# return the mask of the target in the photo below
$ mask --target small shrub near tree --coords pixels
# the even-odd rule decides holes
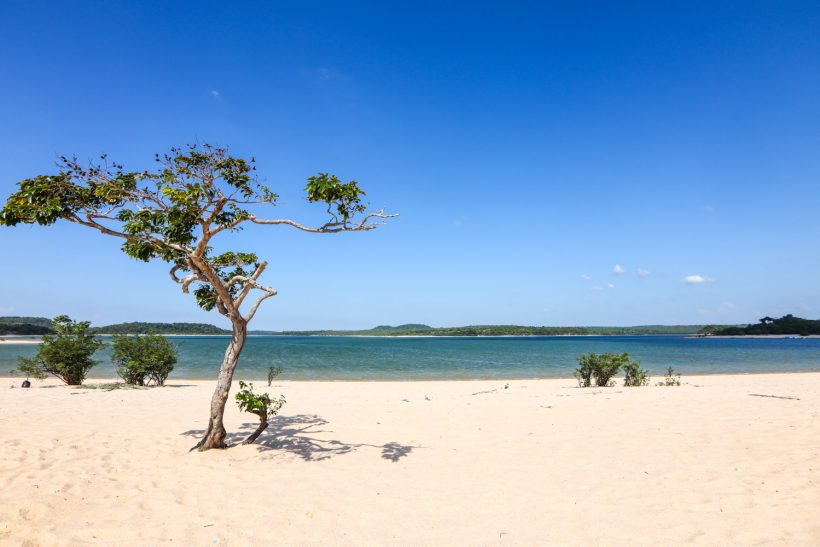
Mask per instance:
[[[624,383],[624,387],[635,387],[648,385],[649,379],[647,370],[641,368],[639,362],[634,360],[628,359],[623,365],[623,369],[625,374]]]
[[[662,381],[657,383],[658,386],[670,387],[673,386],[681,386],[680,378],[680,374],[676,374],[671,366],[667,368],[667,372]]]
[[[610,381],[619,371],[623,365],[629,361],[629,357],[627,353],[621,354],[610,353],[598,354],[592,352],[578,357],[579,366],[574,373],[579,383],[579,387],[591,387],[593,379],[597,387],[607,387],[614,384]]]
[[[31,358],[19,357],[19,371],[34,378],[43,379],[51,375],[59,378],[68,385],[81,385],[88,372],[97,362],[92,359],[93,354],[104,344],[89,331],[90,323],[86,321],[82,322],[72,321],[68,316],[60,315],[53,320],[54,335],[44,335],[35,356]]]
[[[272,398],[268,393],[258,394],[253,392],[253,384],[240,381],[239,384],[240,390],[236,393],[235,398],[241,411],[251,413],[257,415],[260,420],[260,425],[255,431],[244,440],[242,444],[252,444],[258,437],[269,425],[269,419],[276,415],[286,401],[283,395],[278,398]]]
[[[274,365],[270,366],[269,365],[267,377],[268,385],[270,387],[274,379],[282,373],[282,368],[278,366],[272,366]]]
[[[112,360],[116,367],[117,373],[128,384],[142,386],[152,384],[162,386],[177,362],[177,355],[174,346],[166,337],[159,335],[145,335],[141,336],[114,336]]]

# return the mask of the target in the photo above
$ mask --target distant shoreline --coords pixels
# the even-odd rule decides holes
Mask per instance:
[[[700,338],[733,339],[810,339],[820,338],[820,335],[810,335],[788,334],[772,334],[768,335],[694,335],[691,337]]]
[[[467,339],[480,338],[524,338],[547,337],[583,338],[594,337],[603,337],[670,336],[679,336],[688,338],[709,339],[819,339],[820,335],[811,335],[803,336],[795,334],[761,335],[699,335],[695,333],[687,334],[565,334],[543,335],[528,334],[522,335],[375,335],[353,334],[348,335],[334,334],[291,335],[265,334],[249,334],[247,338],[276,338],[299,337],[324,338],[408,339],[463,338]],[[0,345],[35,345],[42,343],[42,337],[33,335],[0,335]],[[230,338],[232,334],[161,334],[161,336],[179,338]],[[100,333],[96,335],[110,337],[114,334]],[[147,334],[147,333],[129,334],[125,336],[137,336]]]

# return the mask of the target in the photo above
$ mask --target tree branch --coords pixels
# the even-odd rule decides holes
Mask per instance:
[[[198,274],[194,273],[188,275],[181,279],[176,276],[176,271],[181,268],[175,265],[170,271],[169,275],[173,281],[177,283],[182,285],[182,291],[185,295],[189,293],[189,286],[195,281],[208,281],[201,278]]]
[[[239,295],[235,300],[235,304],[238,310],[240,308],[245,298],[252,288],[258,288],[261,290],[265,290],[265,288],[256,284],[258,279],[264,271],[267,266],[267,261],[264,261],[259,264],[254,272],[249,278],[244,276],[235,276],[234,279],[241,278],[240,281],[245,282],[245,286]]]
[[[260,305],[264,300],[277,294],[276,290],[269,287],[261,288],[263,287],[258,287],[266,292],[260,296],[253,305],[249,311],[246,317],[246,322],[250,322],[254,316],[258,309]]]
[[[251,216],[247,219],[256,224],[279,225],[288,225],[306,232],[317,233],[335,233],[347,231],[363,231],[375,229],[378,226],[383,224],[383,222],[379,222],[367,224],[368,220],[373,218],[384,219],[398,217],[398,214],[384,214],[383,209],[372,213],[367,214],[360,222],[353,224],[348,224],[348,222],[330,222],[318,227],[313,227],[305,226],[289,219],[260,219],[255,216]]]

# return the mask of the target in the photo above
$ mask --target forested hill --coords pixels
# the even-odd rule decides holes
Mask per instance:
[[[631,335],[694,334],[700,332],[715,332],[721,329],[726,329],[728,325],[672,325],[648,325],[625,327],[609,327],[605,326],[585,327],[565,327],[498,325],[479,325],[456,327],[433,327],[423,324],[412,323],[395,326],[383,325],[364,330],[267,331],[263,330],[253,330],[248,333],[254,335],[344,336],[548,336],[571,335]],[[129,322],[91,328],[92,332],[99,334],[136,334],[225,335],[231,331],[209,324],[192,323]],[[47,334],[52,332],[50,319],[33,317],[0,317],[0,334]]]
[[[129,322],[90,328],[92,332],[98,334],[170,334],[193,335],[221,335],[230,334],[231,331],[220,328],[210,324],[198,323],[188,323]],[[52,326],[52,320],[44,317],[9,317],[0,317],[0,335],[41,335],[54,333]]]
[[[30,317],[8,316],[6,317],[0,317],[0,335],[37,335],[48,334],[53,332],[51,319],[39,317]]]
[[[564,327],[500,325],[482,325],[458,327],[441,327],[437,328],[419,324],[408,324],[394,327],[386,326],[380,326],[372,329],[352,331],[336,330],[301,331],[286,331],[270,334],[316,336],[549,336],[572,335],[623,335],[694,334],[703,329],[704,325],[685,325],[673,326],[655,325],[624,327]]]
[[[230,331],[222,329],[213,325],[200,323],[165,323],[143,322],[129,322],[91,328],[92,331],[99,334],[163,334],[168,335],[172,334],[189,335],[219,335],[230,334]]]
[[[722,328],[714,327],[704,330],[702,334],[720,335],[724,336],[797,335],[801,336],[820,335],[820,320],[812,320],[801,318],[789,314],[777,319],[769,317],[765,317],[759,320],[758,324],[749,324],[745,327],[739,326],[724,327]]]

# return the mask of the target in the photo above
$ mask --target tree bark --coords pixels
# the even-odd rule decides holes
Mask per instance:
[[[233,333],[231,341],[226,351],[219,373],[215,390],[211,402],[209,424],[204,437],[192,448],[201,451],[217,448],[222,449],[227,447],[226,440],[226,431],[223,424],[223,416],[231,386],[233,376],[240,355],[246,341],[247,333],[247,322],[242,318],[232,318],[233,328]]]

